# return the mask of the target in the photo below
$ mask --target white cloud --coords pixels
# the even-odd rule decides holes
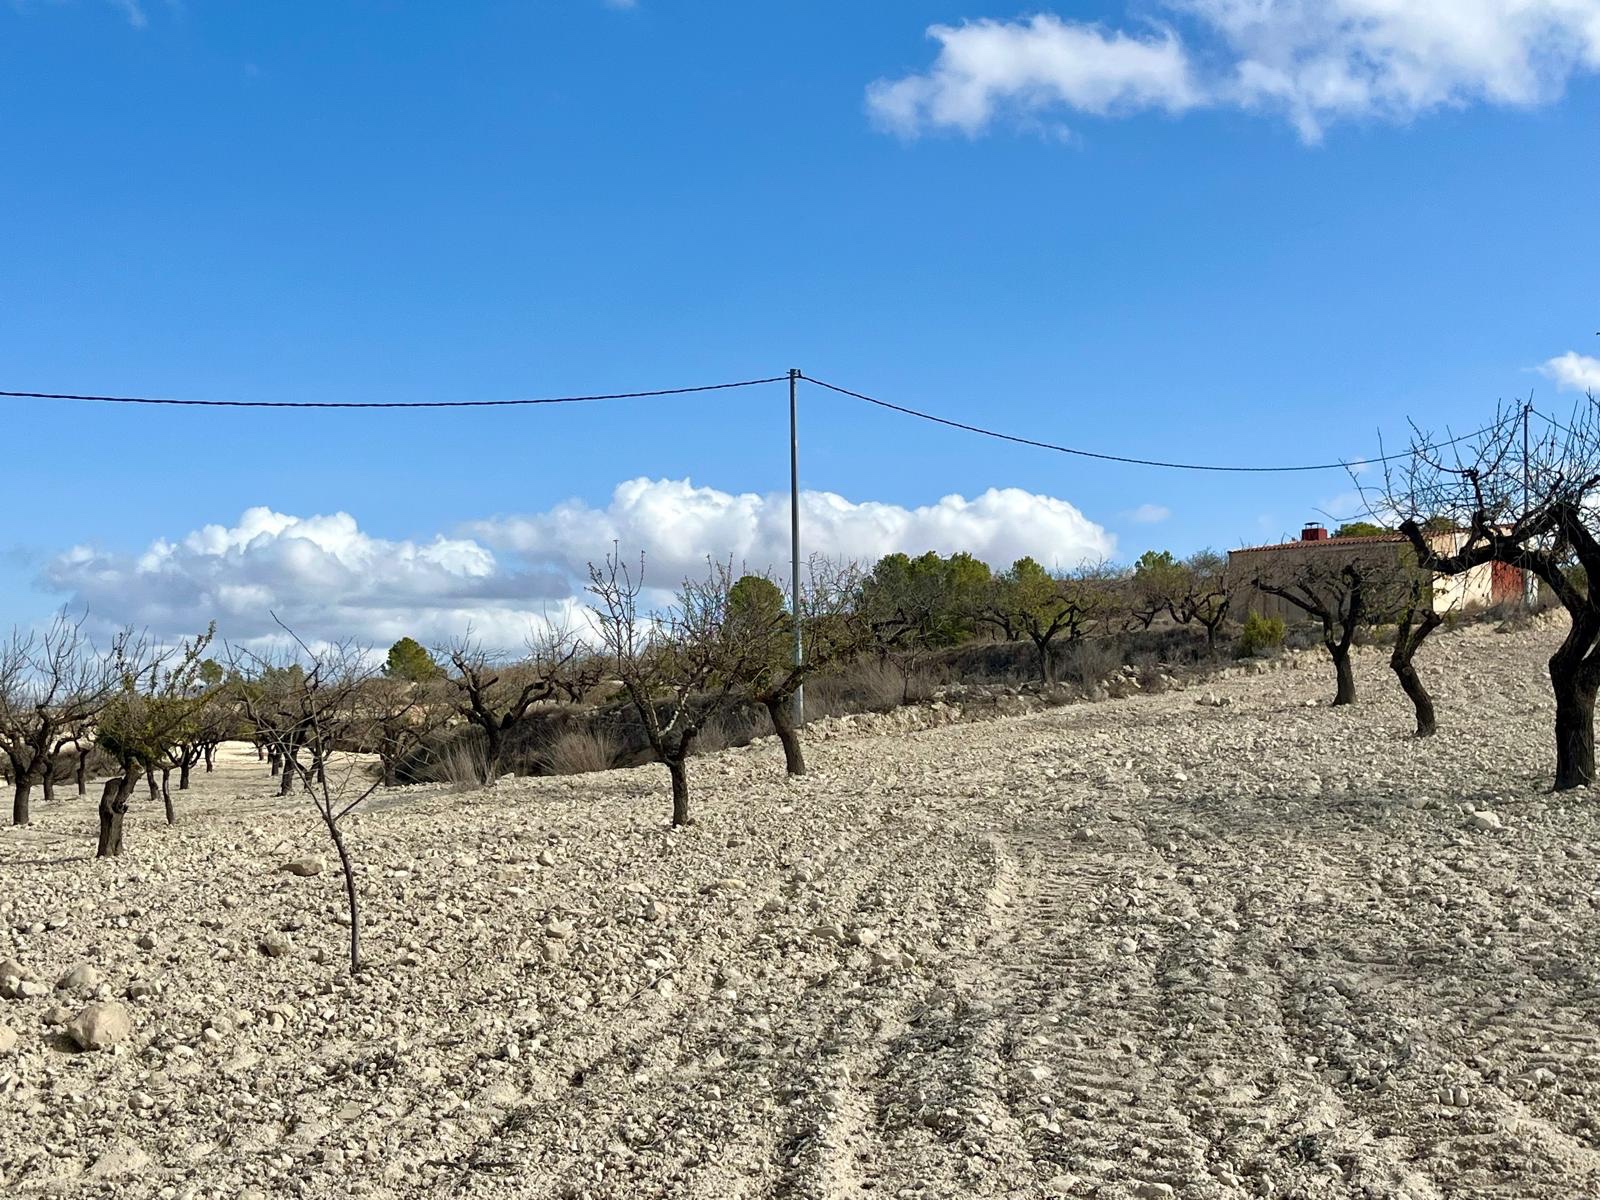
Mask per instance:
[[[1600,393],[1600,359],[1571,352],[1550,359],[1540,368],[1541,372],[1556,382],[1562,390]]]
[[[1002,114],[1031,116],[1046,107],[1100,115],[1151,109],[1175,112],[1196,107],[1230,107],[1281,113],[1309,143],[1318,140],[1328,124],[1355,118],[1404,122],[1435,109],[1481,103],[1524,108],[1558,99],[1571,77],[1600,70],[1600,0],[1158,0],[1171,25],[1141,36],[1041,15],[1010,22],[982,20],[930,29],[941,50],[929,71],[871,85],[868,106],[881,124],[907,135],[946,127],[977,134]]]
[[[469,539],[438,537],[425,543],[379,539],[362,531],[349,513],[301,518],[263,508],[248,509],[234,526],[208,525],[177,540],[157,539],[142,553],[131,556],[76,546],[48,563],[42,580],[105,623],[131,622],[164,637],[192,634],[214,618],[228,638],[249,642],[276,636],[273,612],[304,637],[319,639],[353,636],[383,644],[407,634],[431,641],[461,632],[469,622],[498,645],[519,645],[533,618],[546,608],[556,609],[571,591],[555,572],[507,568],[488,549]]]
[[[383,647],[404,634],[432,644],[464,632],[468,625],[493,645],[515,648],[541,620],[563,620],[583,611],[586,568],[617,544],[625,554],[646,552],[648,582],[663,589],[704,570],[708,555],[755,570],[784,568],[789,552],[788,495],[732,494],[682,481],[635,479],[619,485],[604,508],[572,500],[541,513],[476,521],[460,534],[423,541],[384,539],[365,532],[350,514],[297,517],[262,507],[249,509],[232,525],[207,525],[175,539],[159,538],[134,555],[78,545],[52,558],[41,581],[105,624],[133,623],[167,639],[194,633],[215,618],[224,637],[254,643],[278,637],[272,612],[308,641],[352,637]],[[804,551],[870,562],[886,553],[967,550],[1000,567],[1025,554],[1062,566],[1115,553],[1115,539],[1068,502],[1015,489],[993,489],[969,500],[955,495],[918,508],[849,500],[829,492],[802,493]]]
[[[955,127],[973,135],[988,126],[1001,106],[1033,111],[1058,106],[1096,114],[1156,107],[1178,112],[1197,102],[1185,53],[1171,34],[1137,37],[1040,15],[1016,23],[982,19],[959,26],[935,25],[927,33],[941,45],[938,58],[929,73],[874,83],[869,91],[869,108],[884,127],[907,135],[926,127]]]
[[[1166,506],[1147,503],[1125,513],[1126,519],[1135,523],[1148,524],[1160,523],[1171,517],[1171,510]]]
[[[577,575],[614,542],[626,549],[644,549],[652,581],[666,587],[703,570],[706,556],[729,557],[752,569],[783,569],[789,557],[789,502],[787,494],[733,494],[683,481],[636,479],[619,484],[606,508],[594,508],[574,500],[541,514],[477,522],[468,531],[485,541]],[[1006,565],[1025,554],[1068,565],[1114,553],[1115,539],[1068,502],[1015,489],[992,489],[970,500],[954,495],[915,509],[875,502],[853,502],[829,492],[801,492],[802,549],[868,564],[887,553],[965,550],[995,565]]]

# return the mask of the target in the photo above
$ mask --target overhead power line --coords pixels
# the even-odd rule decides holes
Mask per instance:
[[[1374,456],[1327,463],[1269,466],[1203,464],[1150,459],[1084,450],[998,431],[951,419],[890,402],[826,382],[807,375],[801,375],[807,381],[831,391],[898,413],[951,428],[1003,441],[1074,456],[1115,463],[1194,472],[1251,473],[1288,473],[1346,469],[1352,466],[1369,465],[1413,457],[1409,453]],[[1452,445],[1479,436],[1496,428],[1497,423],[1446,441],[1429,444],[1434,448]]]
[[[464,409],[576,404],[616,400],[671,397],[748,388],[790,381],[787,375],[695,386],[614,393],[494,400],[384,401],[274,401],[182,399],[157,397],[0,390],[0,397],[129,405],[295,410]],[[1093,460],[1161,469],[1209,473],[1264,474],[1318,472],[1394,461],[1411,457],[1409,452],[1318,463],[1285,465],[1245,465],[1190,463],[1087,450],[1000,431],[944,417],[797,373],[797,377],[824,389],[893,412],[949,428],[1005,442]],[[1442,448],[1473,439],[1498,427],[1494,423],[1468,434],[1431,444],[1429,448]]]
[[[788,375],[776,377],[697,386],[620,393],[498,400],[339,402],[325,401],[263,401],[178,399],[132,396],[51,393],[20,391],[0,391],[0,397],[93,402],[112,404],[203,407],[291,409],[427,409],[507,407],[569,404],[602,401],[673,396],[744,388],[787,381]]]

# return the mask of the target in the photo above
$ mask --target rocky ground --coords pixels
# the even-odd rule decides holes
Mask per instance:
[[[812,740],[813,775],[786,783],[775,746],[763,743],[696,762],[697,826],[669,832],[664,771],[509,782],[487,792],[399,789],[353,820],[370,969],[352,982],[344,973],[344,902],[336,869],[297,876],[285,864],[332,856],[309,805],[277,800],[252,757],[236,753],[180,798],[177,828],[144,803],[130,817],[126,857],[96,863],[90,803],[37,804],[33,828],[0,831],[0,991],[0,1172],[4,1195],[212,1197],[1392,1197],[1567,1197],[1600,1193],[1600,941],[1595,802],[1586,793],[1549,797],[1551,700],[1541,667],[1556,632],[1506,633],[1482,626],[1434,638],[1422,657],[1442,703],[1440,737],[1420,744],[1378,654],[1361,656],[1362,706],[1330,711],[1331,675],[1316,657],[1186,690],[921,730],[927,714],[845,721]]]

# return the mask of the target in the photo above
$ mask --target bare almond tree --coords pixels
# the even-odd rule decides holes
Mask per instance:
[[[12,820],[15,825],[29,824],[31,790],[45,780],[63,740],[75,740],[117,693],[121,681],[120,664],[135,639],[126,631],[115,636],[105,653],[98,652],[83,629],[85,618],[61,612],[39,633],[14,630],[0,649],[0,752],[6,756],[14,789]]]
[[[214,635],[214,626],[192,640],[175,647],[153,647],[146,641],[133,642],[121,656],[121,687],[101,711],[96,724],[96,743],[119,762],[120,773],[105,783],[100,801],[97,857],[120,857],[124,847],[124,828],[131,795],[141,773],[149,780],[155,765],[163,760],[210,700],[198,685],[200,660]],[[167,823],[177,823],[169,792],[163,793]]]
[[[1600,404],[1592,395],[1576,404],[1563,422],[1548,421],[1522,405],[1502,406],[1493,425],[1464,439],[1443,439],[1414,428],[1409,453],[1387,465],[1379,484],[1358,478],[1369,508],[1391,515],[1427,570],[1456,576],[1490,563],[1504,564],[1535,575],[1567,611],[1571,626],[1547,664],[1555,699],[1556,791],[1588,785],[1595,781],[1594,712],[1600,681]]]
[[[1235,582],[1229,573],[1227,557],[1208,549],[1195,553],[1178,565],[1178,571],[1170,577],[1174,585],[1164,598],[1165,607],[1175,622],[1185,625],[1198,622],[1206,631],[1208,650],[1215,651],[1218,632],[1228,617],[1234,600]]]
[[[640,609],[644,572],[643,555],[635,572],[613,551],[601,565],[589,564],[595,626],[611,664],[641,722],[653,753],[668,768],[672,794],[672,823],[677,827],[690,823],[690,791],[686,763],[706,722],[730,704],[742,679],[748,676],[762,646],[729,618],[729,590],[713,570],[706,580],[684,582],[672,604],[655,615]]]
[[[438,654],[447,664],[445,677],[456,713],[483,735],[484,752],[477,764],[481,783],[488,784],[499,775],[507,735],[526,720],[535,707],[575,693],[581,694],[598,682],[601,665],[569,628],[552,626],[529,639],[526,654],[517,660],[493,653],[470,633],[439,649]]]
[[[357,698],[364,730],[361,740],[378,755],[383,787],[397,787],[400,766],[422,747],[454,714],[453,698],[439,678],[410,679],[398,674],[385,674],[370,681]]]

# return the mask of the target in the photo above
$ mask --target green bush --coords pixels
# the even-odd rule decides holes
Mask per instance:
[[[1253,656],[1265,650],[1276,650],[1282,646],[1286,635],[1286,626],[1281,618],[1274,617],[1268,618],[1256,613],[1250,613],[1245,621],[1238,645],[1238,656],[1242,658]]]

